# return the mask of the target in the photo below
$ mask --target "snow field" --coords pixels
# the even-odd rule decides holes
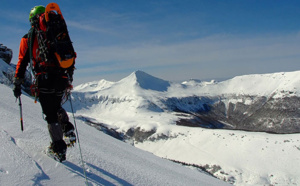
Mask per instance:
[[[41,108],[39,104],[34,104],[32,99],[22,94],[24,132],[21,133],[19,119],[19,110],[11,89],[4,85],[0,85],[2,95],[0,101],[0,119],[1,123],[0,128],[0,185],[84,185],[84,179],[79,152],[78,145],[68,150],[67,155],[67,161],[63,163],[56,162],[47,156],[43,152],[48,145],[50,141],[46,123],[42,118]],[[151,153],[140,150],[130,145],[115,139],[85,124],[79,120],[76,120],[88,179],[89,185],[195,185],[226,185],[226,183],[194,170],[189,169],[182,166],[155,156]]]
[[[268,184],[291,185],[300,183],[298,176],[300,173],[298,166],[300,162],[300,145],[299,134],[285,135],[275,135],[273,134],[223,130],[195,129],[179,129],[177,138],[171,138],[167,140],[160,140],[153,142],[149,141],[141,143],[134,143],[135,146],[153,153],[158,156],[182,162],[204,166],[207,164],[211,166],[219,165],[222,168],[214,175],[222,179],[228,180],[232,177],[235,177],[234,185],[263,185]]]

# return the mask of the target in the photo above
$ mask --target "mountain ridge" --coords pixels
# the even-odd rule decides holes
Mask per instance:
[[[149,90],[154,90],[164,92],[168,91],[170,92],[174,90],[175,88],[180,89],[179,93],[186,92],[185,94],[190,93],[190,95],[197,94],[204,96],[208,94],[214,95],[221,94],[236,94],[257,95],[266,96],[270,95],[275,92],[280,95],[284,95],[283,92],[293,92],[295,96],[300,96],[300,81],[298,77],[300,76],[300,71],[286,72],[282,72],[262,74],[254,74],[238,76],[224,81],[217,82],[213,80],[209,81],[200,81],[202,80],[193,81],[193,83],[187,83],[190,81],[185,81],[180,84],[171,82],[158,78],[157,78],[142,71],[135,71],[128,76],[124,78],[117,82],[110,82],[109,87],[122,84],[141,87],[142,89]],[[85,83],[75,87],[76,92],[81,87],[87,86],[90,83]],[[183,85],[190,87],[194,88],[190,91],[185,87],[181,87]],[[99,81],[108,81],[103,79]],[[80,90],[84,90],[82,87]],[[194,91],[194,93],[189,92]],[[101,88],[98,90],[102,90]]]
[[[148,110],[151,114],[166,114],[173,119],[166,123],[196,127],[237,129],[251,131],[260,131],[280,133],[289,133],[300,132],[300,128],[297,123],[300,123],[300,115],[296,112],[291,112],[291,110],[297,110],[300,103],[300,82],[298,77],[300,77],[300,71],[238,76],[228,80],[220,82],[211,81],[206,83],[194,81],[192,84],[182,83],[171,83],[152,76],[142,71],[136,71],[119,81],[109,84],[104,90],[97,87],[91,88],[85,93],[84,88],[77,92],[76,86],[73,93],[74,101],[79,100],[82,104],[86,104],[104,115],[114,115],[107,112],[108,110],[118,115],[131,116],[136,116]],[[158,82],[158,90],[148,89],[147,84]],[[84,111],[84,115],[90,118],[97,118],[95,114],[90,115]],[[119,128],[119,124],[114,123],[112,126]],[[125,132],[131,128],[129,126],[124,128]],[[284,104],[284,108],[279,106]],[[161,81],[164,86],[161,86]]]

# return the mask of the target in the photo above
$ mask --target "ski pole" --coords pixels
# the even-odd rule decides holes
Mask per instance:
[[[83,174],[84,172],[85,182],[87,186],[88,186],[88,182],[86,172],[83,158],[81,149],[79,137],[76,123],[74,113],[73,107],[71,99],[71,92],[67,95],[69,98],[70,104],[73,118],[74,120],[74,124],[77,137],[78,144],[79,148],[80,154],[82,164]]]
[[[19,96],[19,100],[20,114],[20,118],[21,130],[23,133],[24,127],[23,126],[23,122],[22,109],[21,96]]]

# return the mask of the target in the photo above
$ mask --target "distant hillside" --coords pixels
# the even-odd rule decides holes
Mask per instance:
[[[221,128],[255,131],[262,131],[278,133],[291,133],[300,132],[300,114],[298,109],[300,105],[300,78],[300,71],[239,76],[229,80],[221,82],[186,81],[183,84],[173,83],[154,77],[142,71],[136,71],[127,77],[117,82],[109,82],[102,80],[98,82],[83,84],[75,88],[73,94],[75,102],[78,106],[76,109],[81,113],[83,108],[93,108],[102,112],[109,110],[118,115],[126,117],[135,113],[135,115],[141,112],[145,109],[153,113],[160,113],[169,114],[173,119],[169,121],[178,125],[182,125],[194,127]],[[97,114],[82,114],[92,118],[97,118]]]

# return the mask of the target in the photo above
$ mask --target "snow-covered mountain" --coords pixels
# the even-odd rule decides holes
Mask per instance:
[[[274,133],[300,133],[300,115],[299,111],[300,99],[300,71],[268,74],[261,74],[240,76],[226,81],[220,82],[213,81],[205,82],[193,80],[183,82],[182,84],[169,82],[152,76],[142,71],[137,71],[117,82],[109,82],[104,80],[92,82],[75,87],[72,96],[76,116],[90,125],[107,132],[137,147],[151,152],[161,157],[204,169],[219,178],[237,185],[292,184],[300,184],[298,176],[300,172],[296,165],[300,163],[298,157],[300,149],[299,142],[299,134],[284,135],[238,131],[237,129],[253,131],[266,131]]]
[[[85,185],[85,181],[83,173],[78,145],[68,149],[67,156],[67,162],[63,163],[59,163],[46,156],[43,151],[49,145],[50,139],[47,128],[46,122],[42,118],[42,112],[39,104],[34,104],[34,100],[26,95],[22,95],[23,114],[24,126],[24,133],[20,129],[19,106],[17,104],[10,88],[0,83],[1,94],[0,103],[0,117],[1,121],[0,130],[0,185],[10,186],[21,185],[63,185],[70,186]],[[85,163],[86,173],[89,185],[216,185],[227,185],[226,183],[203,173],[201,170],[193,170],[183,166],[158,157],[152,154],[136,148],[130,145],[115,139],[85,124],[81,120],[76,120],[83,156]]]
[[[162,80],[140,71],[136,71],[129,76],[117,82],[108,82],[104,80],[81,85],[75,88],[73,96],[81,115],[93,118],[98,118],[84,111],[97,110],[100,112],[93,112],[97,115],[108,110],[113,112],[102,114],[104,116],[119,115],[130,118],[134,115],[138,115],[141,111],[150,111],[151,114],[166,114],[172,118],[172,122],[178,125],[197,126],[212,128],[239,129],[254,131],[262,131],[280,133],[291,133],[300,132],[300,116],[298,109],[300,102],[300,70],[295,72],[240,76],[223,82],[202,82],[193,80],[178,84]],[[103,118],[101,122],[108,123]]]

